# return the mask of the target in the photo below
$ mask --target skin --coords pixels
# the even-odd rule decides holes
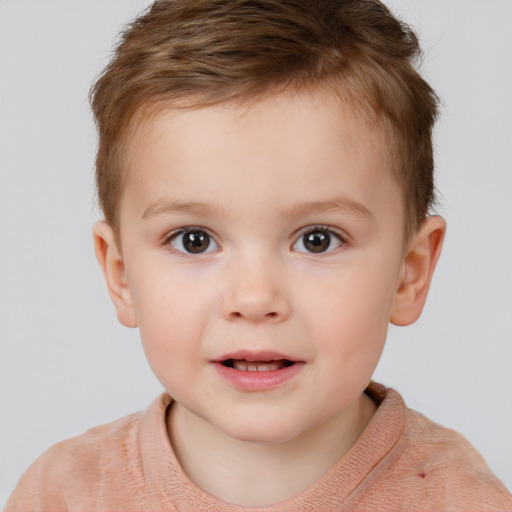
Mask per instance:
[[[170,441],[186,473],[199,487],[222,500],[246,506],[267,506],[290,498],[313,484],[351,448],[375,413],[375,406],[364,392],[381,355],[390,321],[401,326],[414,322],[421,313],[444,236],[445,222],[439,217],[429,217],[409,241],[404,239],[404,202],[400,188],[393,177],[383,134],[359,121],[328,93],[286,93],[261,99],[249,107],[231,103],[190,110],[167,110],[141,124],[130,143],[128,176],[120,204],[120,247],[107,223],[99,222],[94,229],[96,252],[120,321],[130,327],[139,327],[145,352],[154,373],[175,401],[167,418]],[[244,391],[218,374],[214,361],[238,350],[278,352],[301,363],[300,371],[276,387],[259,391]],[[186,248],[183,227],[199,228],[211,243],[205,252],[191,254]],[[320,252],[311,252],[304,235],[323,236],[328,232],[332,241]]]

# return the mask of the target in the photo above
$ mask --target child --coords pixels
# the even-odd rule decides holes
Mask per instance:
[[[94,227],[96,253],[121,323],[139,328],[150,366],[167,391],[144,412],[95,429],[51,448],[23,475],[5,510],[239,510],[247,508],[282,510],[512,510],[512,498],[465,439],[406,408],[398,392],[370,381],[383,348],[388,324],[407,325],[419,318],[441,248],[446,225],[440,217],[429,215],[433,194],[431,130],[437,113],[437,97],[410,64],[419,52],[415,35],[375,0],[279,0],[160,1],[128,28],[114,58],[91,92],[100,138],[97,161],[98,196],[106,219]]]

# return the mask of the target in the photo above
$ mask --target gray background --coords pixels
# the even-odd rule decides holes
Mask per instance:
[[[149,4],[144,0],[32,1],[4,0],[0,2],[0,338],[0,504],[5,501],[25,468],[51,444],[145,407],[162,390],[146,364],[136,331],[118,325],[92,253],[91,225],[97,217],[93,199],[93,161],[96,138],[86,98],[90,82],[106,62],[115,37],[124,23]],[[511,234],[512,146],[512,0],[393,0],[387,4],[418,29],[425,50],[424,73],[443,99],[443,114],[436,133],[438,187],[443,193],[441,211],[449,225],[445,247],[423,317],[412,327],[391,329],[387,346],[375,378],[401,391],[408,405],[463,433],[484,456],[492,470],[512,489],[512,408],[510,367],[512,355],[512,238]]]

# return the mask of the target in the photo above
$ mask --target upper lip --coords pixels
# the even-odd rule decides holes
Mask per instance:
[[[300,362],[301,360],[288,355],[272,351],[264,350],[253,351],[249,350],[239,350],[239,351],[228,353],[214,359],[213,362],[222,362],[228,360],[239,360],[264,362],[284,360],[295,362]]]

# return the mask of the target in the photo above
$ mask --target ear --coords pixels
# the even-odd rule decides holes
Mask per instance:
[[[94,224],[93,229],[94,244],[96,257],[101,268],[105,279],[110,297],[116,309],[118,318],[121,323],[128,327],[137,327],[138,324],[133,303],[131,291],[126,276],[123,258],[113,231],[111,227],[104,221],[100,221]]]
[[[409,325],[415,322],[420,316],[424,306],[436,264],[439,258],[446,230],[446,222],[440,216],[431,216],[424,221],[416,234],[412,237],[404,259],[399,286],[396,292],[390,319],[391,323],[401,326]]]

